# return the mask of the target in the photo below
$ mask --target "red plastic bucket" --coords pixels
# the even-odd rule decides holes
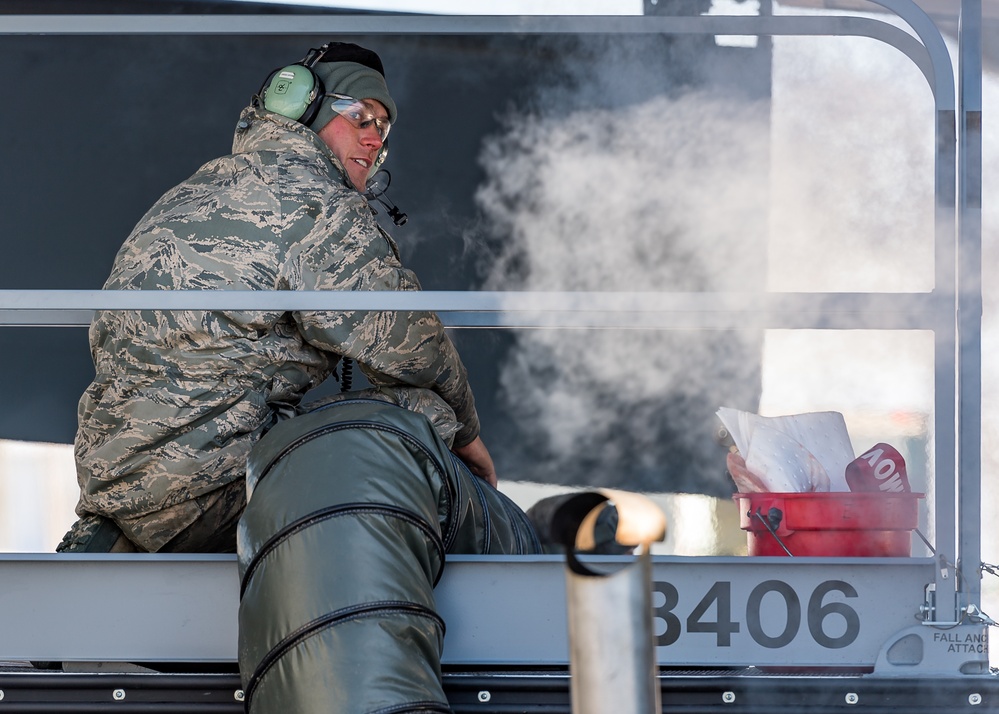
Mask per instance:
[[[909,557],[911,553],[911,533],[918,525],[918,501],[924,497],[922,493],[850,492],[824,492],[820,493],[738,493],[733,496],[740,510],[740,527],[747,532],[749,556]]]

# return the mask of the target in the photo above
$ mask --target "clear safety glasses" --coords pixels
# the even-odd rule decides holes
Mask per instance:
[[[339,115],[343,117],[357,129],[366,129],[373,126],[384,143],[391,129],[391,122],[387,117],[383,118],[375,116],[370,107],[360,100],[342,94],[329,94],[325,95],[334,99],[330,107]]]

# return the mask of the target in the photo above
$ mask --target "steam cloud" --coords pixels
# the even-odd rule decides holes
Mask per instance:
[[[643,291],[702,291],[759,289],[764,283],[768,103],[690,89],[608,104],[606,99],[635,68],[622,59],[621,65],[606,59],[582,87],[588,97],[568,96],[562,84],[540,111],[514,113],[507,119],[506,132],[488,142],[481,158],[488,178],[476,198],[498,241],[484,286],[490,290]],[[517,345],[500,376],[506,404],[522,429],[520,444],[528,458],[529,479],[578,484],[616,485],[647,490],[723,494],[730,492],[714,411],[724,402],[755,410],[759,387],[760,338],[759,334],[612,330],[534,330],[517,333]],[[521,463],[509,477],[525,473]]]
[[[675,291],[925,291],[933,286],[933,100],[922,74],[898,51],[866,38],[775,38],[772,104],[708,80],[665,87],[627,48],[603,46],[600,62],[564,68],[560,81],[539,92],[534,110],[510,113],[503,133],[487,142],[481,157],[487,178],[476,197],[495,239],[484,287],[492,290]],[[516,347],[500,374],[505,404],[520,426],[524,463],[505,473],[508,478],[726,496],[732,488],[716,438],[715,410],[722,405],[757,410],[764,337],[749,331],[532,330],[516,333]],[[932,412],[932,383],[897,398]],[[901,370],[897,361],[857,376],[851,390],[877,380],[876,370]],[[843,407],[832,392],[815,395],[814,409]],[[863,349],[863,335],[843,331],[843,350]],[[810,366],[790,361],[791,370],[809,371]],[[881,438],[893,439],[888,425]]]
[[[782,37],[775,39],[772,132],[773,137],[769,288],[784,291],[927,291],[933,287],[934,188],[933,184],[934,118],[932,97],[928,84],[910,60],[893,48],[866,38]]]

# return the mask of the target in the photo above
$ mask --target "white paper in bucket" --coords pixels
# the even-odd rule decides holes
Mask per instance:
[[[845,476],[846,466],[855,458],[843,415],[838,412],[819,412],[773,417],[767,417],[722,406],[716,413],[732,437],[749,470],[762,481],[770,492],[850,491]]]

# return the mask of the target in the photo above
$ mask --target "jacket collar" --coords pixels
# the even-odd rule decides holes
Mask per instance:
[[[294,153],[314,158],[316,165],[328,173],[331,179],[353,189],[345,169],[340,161],[316,133],[297,121],[269,111],[251,104],[242,111],[234,133],[232,150],[233,154],[264,151],[273,151],[283,153]]]

